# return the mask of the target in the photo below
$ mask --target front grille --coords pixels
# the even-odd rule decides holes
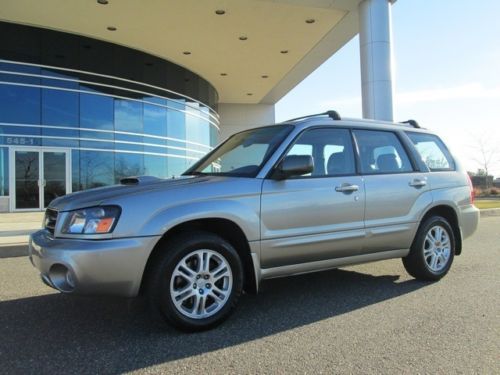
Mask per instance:
[[[58,211],[48,208],[45,213],[44,224],[44,228],[48,230],[51,234],[54,234],[56,224],[58,215]]]

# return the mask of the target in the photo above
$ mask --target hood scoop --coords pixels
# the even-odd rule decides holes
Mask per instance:
[[[163,180],[159,178],[152,176],[131,176],[133,177],[128,177],[120,179],[120,184],[123,185],[141,185],[147,183],[157,182]]]

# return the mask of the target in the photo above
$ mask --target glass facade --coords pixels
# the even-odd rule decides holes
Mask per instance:
[[[180,174],[214,146],[218,138],[217,92],[209,83],[186,69],[164,60],[132,49],[76,35],[8,23],[0,22],[0,35],[16,35],[16,38],[1,38],[0,43],[0,197],[10,197],[10,209],[43,209],[42,203],[52,196],[45,191],[48,185],[58,186],[54,196],[70,192],[118,183],[121,178],[132,175],[151,175],[164,178]],[[51,171],[44,165],[58,159],[45,153],[59,150],[66,154],[57,156],[61,159],[67,157],[67,171]],[[17,151],[30,152],[33,160],[28,169],[22,167],[27,155]],[[14,201],[23,194],[25,203]],[[29,193],[21,187],[22,182],[26,187],[29,181]],[[67,181],[67,189],[61,188]],[[32,197],[38,191],[40,196]]]

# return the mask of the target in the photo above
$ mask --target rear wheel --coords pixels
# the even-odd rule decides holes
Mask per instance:
[[[163,244],[164,252],[160,255],[151,271],[147,291],[150,304],[153,310],[157,312],[168,322],[177,328],[187,331],[198,331],[211,328],[219,324],[228,317],[234,308],[241,293],[243,282],[242,265],[239,257],[232,245],[220,237],[208,232],[196,232],[188,234],[183,234]]]
[[[438,216],[432,216],[425,220],[421,225],[413,242],[409,255],[403,259],[403,264],[408,273],[417,279],[434,281],[442,278],[449,270],[453,262],[455,251],[455,240],[452,228],[445,218]]]

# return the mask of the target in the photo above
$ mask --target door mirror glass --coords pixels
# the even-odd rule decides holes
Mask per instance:
[[[314,170],[314,164],[312,156],[308,155],[287,155],[282,161],[279,165],[275,174],[275,179],[284,179],[295,176],[299,176],[310,173]]]

